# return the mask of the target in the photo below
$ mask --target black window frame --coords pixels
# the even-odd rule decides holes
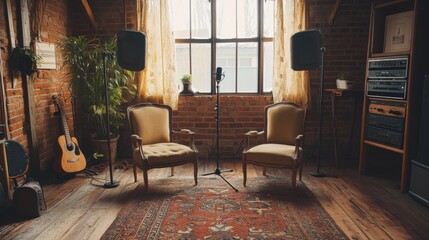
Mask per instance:
[[[264,43],[269,42],[273,42],[273,37],[263,37],[264,25],[264,3],[267,0],[256,0],[258,5],[257,18],[258,16],[257,24],[258,22],[257,36],[253,38],[234,38],[224,39],[216,38],[217,27],[216,10],[216,0],[208,0],[211,4],[211,38],[206,39],[192,38],[192,15],[189,20],[190,26],[190,37],[185,39],[183,38],[175,39],[175,44],[189,44],[189,59],[190,63],[189,66],[191,75],[192,73],[192,49],[191,44],[198,43],[203,43],[210,44],[211,48],[211,70],[212,76],[210,76],[210,85],[211,87],[210,92],[199,92],[198,94],[206,95],[208,94],[212,95],[216,93],[216,81],[213,73],[216,73],[216,43],[236,43],[235,58],[235,69],[236,67],[235,75],[235,92],[222,92],[219,94],[242,95],[262,95],[271,94],[273,90],[266,92],[263,91],[264,87],[264,47]],[[257,43],[258,55],[258,62],[257,71],[258,75],[257,84],[257,91],[252,93],[242,92],[237,92],[238,74],[238,43],[244,43],[242,42]],[[189,12],[191,12],[191,5],[193,0],[189,0]]]

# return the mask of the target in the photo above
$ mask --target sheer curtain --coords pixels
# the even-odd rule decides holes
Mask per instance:
[[[145,32],[147,37],[146,69],[136,74],[138,81],[138,101],[144,101],[169,105],[174,109],[177,109],[178,103],[178,91],[175,79],[176,66],[175,61],[175,42],[172,30],[172,21],[171,23],[172,13],[171,4],[170,0],[137,0],[137,20],[138,30]]]
[[[301,105],[305,108],[308,108],[309,98],[309,78],[308,71],[294,71],[291,69],[290,52],[290,38],[293,33],[300,31],[305,30],[305,0],[276,0],[276,10],[275,23],[276,27],[274,37],[274,64],[273,87],[273,96],[274,102],[287,101],[294,102]]]

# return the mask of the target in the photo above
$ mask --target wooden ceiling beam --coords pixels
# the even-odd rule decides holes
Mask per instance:
[[[95,28],[97,27],[97,23],[96,23],[94,15],[90,6],[87,0],[81,0],[83,6],[90,21],[93,27]]]
[[[334,3],[334,8],[333,8],[331,13],[329,17],[329,26],[332,26],[337,13],[340,5],[341,4],[341,0],[336,0],[335,5]]]

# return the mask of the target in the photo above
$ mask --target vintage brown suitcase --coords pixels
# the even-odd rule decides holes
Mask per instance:
[[[16,189],[13,194],[13,202],[19,216],[23,218],[34,218],[39,217],[42,213],[47,208],[45,202],[43,190],[39,182],[33,181],[29,181]]]

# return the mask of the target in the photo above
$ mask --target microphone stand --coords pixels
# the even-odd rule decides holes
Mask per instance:
[[[238,192],[238,189],[236,188],[221,175],[224,172],[230,172],[234,171],[232,169],[228,169],[220,170],[219,165],[219,157],[220,153],[219,149],[220,131],[220,113],[219,92],[219,85],[225,75],[221,73],[222,77],[222,78],[217,79],[217,76],[216,79],[216,107],[215,105],[216,115],[215,117],[216,121],[216,129],[217,127],[216,134],[216,168],[214,172],[206,173],[201,176],[216,175],[222,178],[231,188],[235,190],[235,192]]]

